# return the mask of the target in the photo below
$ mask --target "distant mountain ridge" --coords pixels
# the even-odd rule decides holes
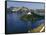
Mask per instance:
[[[22,6],[23,7],[13,7],[7,8],[7,12],[13,13],[17,13],[15,12],[20,13],[25,13],[32,12],[39,15],[43,15],[44,17],[45,13],[45,10],[43,9],[35,9],[37,10],[30,9],[26,7]]]

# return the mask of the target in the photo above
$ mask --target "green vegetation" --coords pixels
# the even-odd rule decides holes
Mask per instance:
[[[31,20],[32,16],[31,18],[32,15],[23,15],[21,18],[25,20],[25,21],[30,20]]]
[[[44,16],[41,16],[36,14],[32,12],[32,15],[29,14],[27,15],[28,14],[21,16],[21,20],[27,21],[31,21],[34,22],[38,20],[39,19],[44,19]]]
[[[25,21],[30,21],[35,22],[37,19],[37,17],[35,17],[32,15],[24,15],[20,18]]]

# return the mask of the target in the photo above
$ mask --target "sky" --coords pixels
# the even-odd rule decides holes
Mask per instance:
[[[7,2],[7,8],[12,7],[22,7],[22,6],[32,9],[44,9],[44,3],[35,3],[31,2],[33,3],[23,2]]]

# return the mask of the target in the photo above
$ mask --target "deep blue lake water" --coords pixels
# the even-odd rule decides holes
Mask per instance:
[[[43,23],[44,23],[44,19],[37,20],[37,21],[33,23],[34,22],[28,21],[27,22],[25,21],[20,20],[20,17],[23,15],[25,14],[23,14],[11,13],[12,14],[7,14],[7,31],[8,33],[17,32],[27,32],[29,28],[32,28],[33,29],[39,25]]]

